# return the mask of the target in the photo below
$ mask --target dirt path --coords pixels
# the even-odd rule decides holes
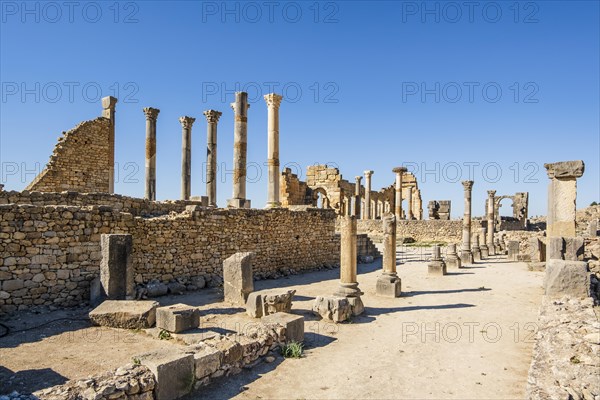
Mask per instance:
[[[519,399],[524,398],[526,381],[541,295],[542,273],[528,271],[524,263],[508,263],[503,259],[496,259],[438,278],[428,277],[425,262],[409,262],[398,267],[402,282],[403,298],[383,299],[375,296],[374,290],[380,267],[380,261],[370,265],[359,265],[359,284],[364,293],[365,314],[349,324],[328,324],[310,317],[310,306],[315,296],[331,293],[336,286],[337,270],[292,277],[286,280],[257,282],[260,289],[285,284],[297,290],[298,299],[294,303],[294,309],[307,317],[306,358],[279,360],[272,364],[262,364],[252,370],[213,384],[188,398],[285,399]]]

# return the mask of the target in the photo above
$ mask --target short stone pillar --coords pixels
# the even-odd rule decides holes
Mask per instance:
[[[99,299],[92,299],[92,303],[98,303],[102,300],[121,300],[132,299],[135,297],[134,280],[134,271],[132,263],[132,236],[128,234],[101,234],[101,246],[100,279],[101,291]]]
[[[463,226],[462,239],[461,258],[462,264],[469,264],[474,262],[473,255],[471,251],[471,201],[472,189],[474,182],[472,181],[463,181],[462,184],[464,188],[464,207]]]
[[[179,117],[179,121],[182,126],[182,159],[181,163],[182,167],[181,178],[181,200],[189,200],[191,193],[191,138],[192,126],[196,119],[188,116]]]
[[[268,109],[268,158],[267,162],[268,170],[268,179],[267,208],[281,207],[280,198],[280,189],[279,168],[280,164],[279,157],[279,109],[283,96],[273,93],[271,93],[264,96]]]
[[[355,190],[353,202],[354,210],[353,208],[353,213],[352,215],[359,219],[361,218],[361,184],[362,176],[355,176]]]
[[[115,120],[116,106],[118,99],[111,96],[102,98],[102,108],[103,106],[102,116],[110,120],[108,144],[109,148],[108,155],[108,162],[107,169],[109,174],[108,193],[114,193],[114,186],[115,144]]]
[[[397,167],[392,170],[395,174],[395,201],[394,212],[397,221],[403,218],[402,213],[403,215],[402,208],[402,187],[403,173],[407,172],[407,168],[403,167]]]
[[[519,251],[519,241],[509,241],[508,244],[508,259],[514,261],[518,261]]]
[[[474,262],[478,262],[481,261],[481,253],[479,243],[479,235],[476,233],[472,235],[471,248],[471,254],[472,252]]]
[[[588,233],[588,236],[593,237],[597,237],[598,235],[598,223],[597,219],[594,219],[589,221],[587,233]]]
[[[562,162],[544,164],[550,181],[548,189],[547,235],[549,237],[572,237],[576,236],[576,198],[577,190],[576,179],[582,176],[584,172],[585,166],[583,161],[566,161]]]
[[[251,252],[238,252],[223,261],[223,275],[224,301],[232,303],[244,307],[249,294],[254,291],[252,265],[252,263],[255,257],[255,253]]]
[[[363,219],[372,219],[371,204],[371,177],[374,172],[370,170],[364,171],[365,179],[365,204],[363,214]]]
[[[529,242],[530,256],[531,262],[546,262],[546,246],[544,242],[538,237],[529,238]]]
[[[485,241],[481,242],[487,244],[489,255],[495,255],[494,243],[495,221],[495,190],[488,190],[487,211],[487,235]]]
[[[160,110],[155,108],[148,107],[143,109],[146,119],[146,125],[145,170],[145,198],[152,201],[156,201],[156,122]]]
[[[401,293],[401,279],[397,276],[396,261],[396,215],[389,213],[385,213],[382,218],[383,232],[383,259],[382,261],[383,271],[382,275],[378,278],[376,285],[376,294],[385,297],[399,297]]]
[[[489,249],[487,243],[486,245],[487,235],[487,230],[485,227],[481,227],[483,228],[480,228],[479,236],[480,240],[479,241],[479,245],[481,257],[481,259],[484,259],[489,258]]]
[[[363,294],[358,287],[357,276],[357,239],[356,235],[357,229],[357,223],[355,218],[351,216],[340,216],[340,223],[341,244],[340,255],[340,284],[334,296],[347,298],[352,308],[353,315],[359,315],[365,310],[360,296]]]
[[[407,199],[407,218],[408,220],[412,220],[414,219],[413,208],[413,188],[414,187],[410,186],[406,189],[408,190]]]
[[[586,298],[591,295],[590,290],[591,284],[590,279],[590,274],[587,262],[566,260],[550,259],[546,264],[544,284],[545,295],[551,298],[560,298],[567,296],[578,298]]]
[[[441,256],[441,249],[439,244],[437,244],[432,247],[433,253],[431,262],[428,265],[428,274],[436,276],[444,276],[447,272],[447,268],[445,263]]]
[[[461,268],[461,260],[457,253],[456,248],[456,244],[449,244],[447,247],[447,252],[445,260],[446,264],[448,268],[456,269]]]
[[[233,198],[228,200],[228,207],[233,208],[250,208],[250,201],[246,199],[246,179],[247,157],[247,111],[250,106],[248,103],[248,94],[245,92],[235,92],[235,102],[231,104],[234,114],[234,149],[233,162],[234,166],[233,177]]]
[[[205,115],[207,122],[207,148],[206,171],[206,192],[208,200],[208,206],[213,207],[217,207],[217,126],[219,119],[222,114],[221,112],[214,110],[208,110],[203,113]]]

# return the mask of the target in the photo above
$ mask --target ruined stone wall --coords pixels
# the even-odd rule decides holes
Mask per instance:
[[[89,193],[94,192],[109,192],[109,180],[110,148],[109,144],[110,126],[110,119],[100,117],[93,120],[82,122],[73,129],[67,132],[63,132],[63,136],[59,138],[48,163],[43,171],[25,189],[46,192],[59,192],[67,190]]]
[[[27,204],[39,206],[53,205],[82,206],[102,205],[111,207],[116,211],[126,212],[138,216],[166,214],[170,212],[184,212],[187,205],[201,205],[201,201],[181,200],[172,200],[159,202],[113,194],[103,193],[55,192],[41,192],[25,190],[21,192],[15,191],[0,191],[0,204]]]
[[[459,243],[462,238],[462,220],[452,220],[448,221],[440,220],[424,220],[420,221],[416,220],[399,220],[397,223],[397,238],[411,238],[419,242],[432,241],[439,241]],[[380,241],[383,235],[382,220],[357,220],[357,229],[358,233],[366,233],[375,241]]]
[[[290,168],[286,168],[280,175],[280,200],[283,207],[287,207],[295,205],[307,205],[308,188],[305,182],[300,181],[297,175],[292,173]]]
[[[339,264],[339,238],[335,233],[335,213],[330,210],[313,210],[297,212],[284,209],[266,210],[248,210],[204,209],[200,212],[175,214],[150,218],[136,217],[129,213],[118,212],[107,206],[42,206],[9,204],[0,206],[0,311],[9,312],[38,305],[74,306],[88,301],[90,283],[99,273],[101,256],[99,236],[103,233],[129,233],[133,235],[133,255],[136,283],[146,283],[152,279],[167,281],[174,278],[183,279],[199,275],[222,276],[222,261],[238,251],[256,251],[255,271],[261,274],[288,269],[299,270]]]

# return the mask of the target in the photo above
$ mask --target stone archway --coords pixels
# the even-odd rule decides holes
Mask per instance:
[[[319,208],[327,209],[331,208],[330,200],[326,190],[322,187],[319,187],[312,190],[312,206]]]

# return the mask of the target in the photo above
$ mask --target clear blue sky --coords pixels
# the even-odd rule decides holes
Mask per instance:
[[[101,114],[98,88],[104,97],[118,91],[116,157],[119,173],[117,193],[143,197],[145,119],[141,109],[148,106],[159,108],[157,150],[157,191],[159,200],[179,198],[181,127],[177,118],[186,114],[197,118],[193,128],[192,195],[205,195],[202,171],[205,159],[206,123],[201,111],[212,108],[224,112],[219,124],[218,162],[232,169],[233,112],[229,106],[235,90],[247,89],[250,95],[248,160],[262,167],[267,157],[267,109],[262,97],[272,87],[286,97],[280,108],[280,162],[304,167],[316,163],[336,164],[347,180],[372,168],[374,190],[393,183],[392,168],[401,164],[416,167],[425,206],[432,199],[452,199],[454,218],[462,212],[462,187],[458,181],[469,178],[469,165],[474,165],[474,214],[481,216],[487,189],[496,188],[498,195],[530,191],[530,215],[546,214],[547,178],[542,163],[583,158],[586,164],[585,176],[579,180],[578,207],[600,200],[599,53],[599,5],[598,1],[478,2],[383,2],[203,2],[181,1],[80,2],[72,7],[61,2],[1,2],[0,58],[2,93],[0,118],[2,179],[6,189],[22,190],[35,176],[29,171],[44,167],[60,133]],[[248,196],[257,208],[266,204],[266,168],[257,180],[255,167],[249,170]],[[221,207],[231,195],[231,173],[219,182],[218,196]],[[509,203],[503,207],[503,215],[509,214]]]

